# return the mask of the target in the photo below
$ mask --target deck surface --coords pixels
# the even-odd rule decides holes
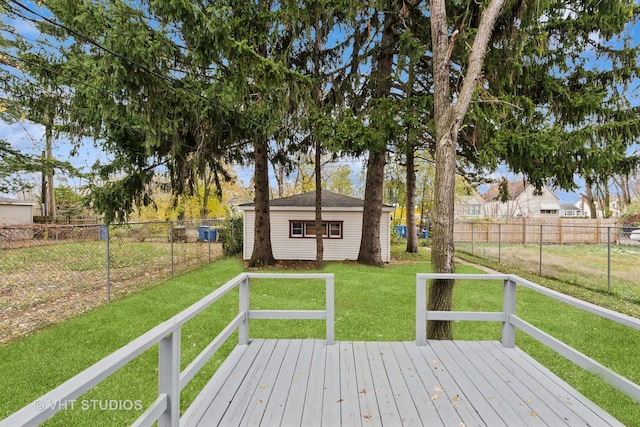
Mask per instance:
[[[427,346],[419,347],[413,342],[339,342],[330,346],[319,340],[253,340],[251,344],[237,347],[217,372],[181,419],[181,426],[403,426],[622,426],[618,421],[519,349],[506,349],[496,342],[430,341]]]

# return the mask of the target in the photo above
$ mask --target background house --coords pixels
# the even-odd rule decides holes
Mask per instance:
[[[483,196],[484,202],[484,212],[486,217],[502,219],[525,217],[559,217],[561,209],[558,196],[546,187],[538,190],[532,185],[525,181],[513,181],[507,183],[509,196],[507,201],[501,201],[500,188],[500,184],[494,184],[490,188]]]
[[[315,228],[315,192],[270,200],[271,239],[274,258],[278,260],[315,260],[316,255]],[[362,233],[363,200],[358,199],[323,190],[322,195],[322,215],[324,227],[323,260],[355,260],[358,256]],[[247,260],[251,258],[254,244],[255,206],[252,202],[238,205],[243,214],[243,259]],[[392,206],[383,205],[380,226],[380,243],[382,251],[381,257],[384,262],[390,262],[390,235]]]
[[[484,208],[484,200],[481,194],[476,190],[472,188],[471,190],[471,194],[457,198],[454,209],[454,217],[460,219],[470,219],[485,217]]]
[[[564,204],[560,204],[561,211],[560,216],[563,217],[570,217],[568,218],[575,217],[584,217],[586,216],[585,211],[584,211],[579,207],[575,205],[563,203]]]
[[[626,207],[619,195],[610,199],[609,204],[609,208],[608,215],[605,215],[603,208],[603,203],[599,200],[594,200],[595,210],[595,218],[602,218],[609,217],[616,218],[622,216],[625,208]],[[591,217],[591,208],[585,195],[581,194],[581,199],[574,205],[583,211],[585,217]]]
[[[16,225],[33,224],[33,219],[34,203],[21,200],[0,197],[0,225]]]

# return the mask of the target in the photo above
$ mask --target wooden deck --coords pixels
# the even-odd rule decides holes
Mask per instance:
[[[504,348],[499,342],[429,341],[426,346],[419,346],[414,342],[340,342],[330,345],[318,340],[253,340],[250,344],[238,346],[217,372],[180,420],[182,426],[382,426],[619,426],[623,425],[518,348]]]
[[[1,421],[0,427],[30,426],[42,424],[62,409],[59,403],[75,400],[152,347],[158,348],[158,396],[131,426],[138,427],[219,426],[455,426],[621,426],[618,421],[516,347],[515,332],[519,329],[582,368],[596,374],[635,401],[640,403],[640,386],[519,317],[516,312],[516,287],[520,286],[639,331],[640,320],[562,294],[516,276],[504,274],[416,274],[416,341],[409,342],[335,342],[334,274],[270,273],[249,272],[240,274],[178,314],[155,327]],[[425,310],[427,299],[427,279],[498,281],[503,282],[503,309],[497,312],[454,312]],[[295,286],[303,286],[299,281],[321,280],[325,282],[326,305],[324,310],[278,310],[250,309],[251,280],[278,280],[295,279]],[[182,360],[181,332],[184,325],[227,294],[238,289],[238,313],[194,359]],[[502,328],[501,342],[427,341],[425,324],[430,320],[501,322]],[[324,320],[327,340],[251,340],[249,322],[261,319]],[[229,338],[237,332],[238,344],[181,417],[181,392]],[[104,425],[110,422],[106,412]]]

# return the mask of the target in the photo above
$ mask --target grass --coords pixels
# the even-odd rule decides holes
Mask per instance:
[[[472,245],[468,243],[456,243],[457,251],[471,257],[492,262],[500,261],[501,269],[516,269],[537,275],[541,272],[544,277],[559,280],[597,292],[610,293],[622,300],[640,305],[640,286],[637,280],[640,275],[640,264],[638,260],[640,253],[640,246],[612,245],[609,257],[609,249],[606,244],[590,244],[542,245],[542,269],[540,269],[540,246],[536,244],[521,245],[517,244],[496,244],[476,243]],[[609,262],[611,273],[609,277]]]
[[[56,244],[0,250],[0,316],[4,319],[0,326],[0,343],[7,342],[15,337],[28,334],[46,324],[61,322],[75,316],[81,312],[106,302],[107,265],[105,241],[74,242],[62,240]],[[209,262],[221,254],[221,244],[196,243],[142,242],[111,239],[109,264],[110,295],[112,299],[135,292],[166,279],[171,276],[172,270],[177,272],[189,270]],[[24,321],[24,310],[28,310],[28,320]]]
[[[236,259],[227,259],[95,310],[62,324],[48,328],[37,334],[0,348],[1,379],[7,386],[0,387],[0,419],[8,415],[156,325],[187,307],[242,271],[242,264]],[[353,263],[330,263],[322,271],[336,274],[336,340],[398,341],[415,339],[415,273],[430,271],[424,252],[420,255],[398,254],[396,262],[385,268],[366,267]],[[517,313],[522,317],[636,382],[640,383],[638,344],[640,333],[561,304],[526,289],[519,289]],[[627,425],[640,426],[640,406],[592,375],[586,373],[526,336],[517,334],[517,344]],[[152,348],[81,398],[86,401],[99,400],[139,401],[145,409],[157,395],[157,348]],[[280,281],[263,279],[252,283],[251,308],[284,309],[288,308],[317,309],[324,307],[324,281]],[[186,366],[237,313],[237,293],[232,293],[184,326],[182,333],[182,368]],[[454,290],[454,307],[458,310],[500,310],[502,302],[501,282],[460,282]],[[119,411],[82,410],[79,402],[74,410],[62,410],[46,425],[128,425],[143,411]],[[324,321],[270,321],[251,322],[251,337],[324,338]],[[456,339],[500,339],[500,325],[494,323],[456,322],[453,327]],[[182,409],[185,409],[233,346],[234,337],[183,391]],[[459,266],[457,272],[478,272],[473,267]]]

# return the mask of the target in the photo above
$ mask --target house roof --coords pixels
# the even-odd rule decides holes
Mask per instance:
[[[529,183],[520,180],[518,181],[512,181],[508,182],[508,186],[509,200],[514,200],[518,198],[525,190]],[[487,201],[494,201],[500,199],[500,182],[492,185],[489,189],[482,197]]]
[[[561,209],[566,210],[575,210],[579,211],[582,210],[578,207],[572,204],[568,203],[561,203],[560,205]]]
[[[323,189],[322,192],[322,208],[362,208],[364,205],[364,201],[360,199],[336,193]],[[315,191],[305,193],[281,198],[269,200],[269,207],[315,207]],[[245,207],[254,206],[254,202],[239,205],[240,207],[247,206]],[[382,205],[386,207],[392,208],[392,206]]]
[[[7,205],[29,205],[31,206],[35,204],[34,202],[22,200],[3,197],[0,197],[0,204]]]

